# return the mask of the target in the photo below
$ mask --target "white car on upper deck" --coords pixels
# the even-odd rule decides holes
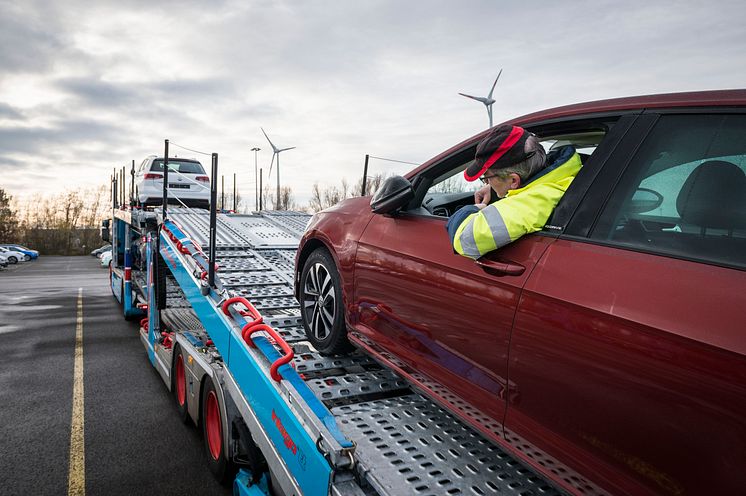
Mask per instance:
[[[168,203],[172,204],[208,208],[210,198],[210,187],[209,178],[206,174],[200,162],[194,159],[174,158],[168,158]],[[148,157],[142,162],[135,175],[135,182],[138,203],[143,206],[161,205],[163,194],[164,159],[153,155]]]

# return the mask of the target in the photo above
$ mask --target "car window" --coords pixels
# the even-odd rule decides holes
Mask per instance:
[[[746,131],[746,115],[727,114],[723,115],[670,115],[662,116],[635,156],[618,184],[592,233],[592,238],[647,251],[707,262],[746,267],[746,142],[742,139]]]
[[[453,167],[432,180],[423,199],[421,206],[433,215],[447,217],[451,215],[459,208],[467,204],[473,204],[473,196],[475,191],[483,186],[481,181],[467,182],[462,172],[472,163],[477,146],[472,146],[464,155],[469,158],[461,163],[455,163]],[[558,134],[554,133],[541,138],[541,143],[547,153],[565,145],[574,145],[584,163],[590,157],[605,136],[605,131],[595,130],[584,132],[576,132],[569,134]]]
[[[204,170],[199,162],[185,161],[173,160],[169,158],[169,171],[176,171],[180,173],[197,174],[205,174]],[[164,170],[162,158],[157,160],[154,160],[150,170],[154,172],[163,172]]]

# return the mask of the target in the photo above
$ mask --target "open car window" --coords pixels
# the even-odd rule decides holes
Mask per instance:
[[[426,178],[425,184],[426,190],[416,212],[425,215],[429,215],[447,218],[463,206],[473,204],[474,192],[483,186],[482,181],[467,182],[462,172],[473,163],[476,146],[472,145],[457,155],[461,160],[451,160],[451,166],[444,169],[437,164],[430,169],[436,171],[431,178]],[[564,132],[550,132],[544,136],[537,131],[541,143],[547,153],[560,147],[573,144],[581,157],[581,162],[586,163],[604,138],[609,128],[610,123],[602,125],[594,124],[592,128],[585,130],[575,130]]]

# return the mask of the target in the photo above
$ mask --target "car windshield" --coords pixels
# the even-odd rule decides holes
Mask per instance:
[[[169,170],[181,173],[194,174],[205,174],[204,170],[199,162],[189,161],[182,161],[173,159],[169,159]],[[154,160],[150,170],[154,172],[160,172],[164,171],[163,162],[162,158],[157,160]]]

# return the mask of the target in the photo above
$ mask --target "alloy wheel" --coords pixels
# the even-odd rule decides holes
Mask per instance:
[[[336,295],[332,278],[327,268],[322,263],[316,263],[310,269],[306,277],[303,292],[303,306],[307,321],[315,338],[319,340],[323,340],[328,337],[331,332],[335,316],[336,304]]]

